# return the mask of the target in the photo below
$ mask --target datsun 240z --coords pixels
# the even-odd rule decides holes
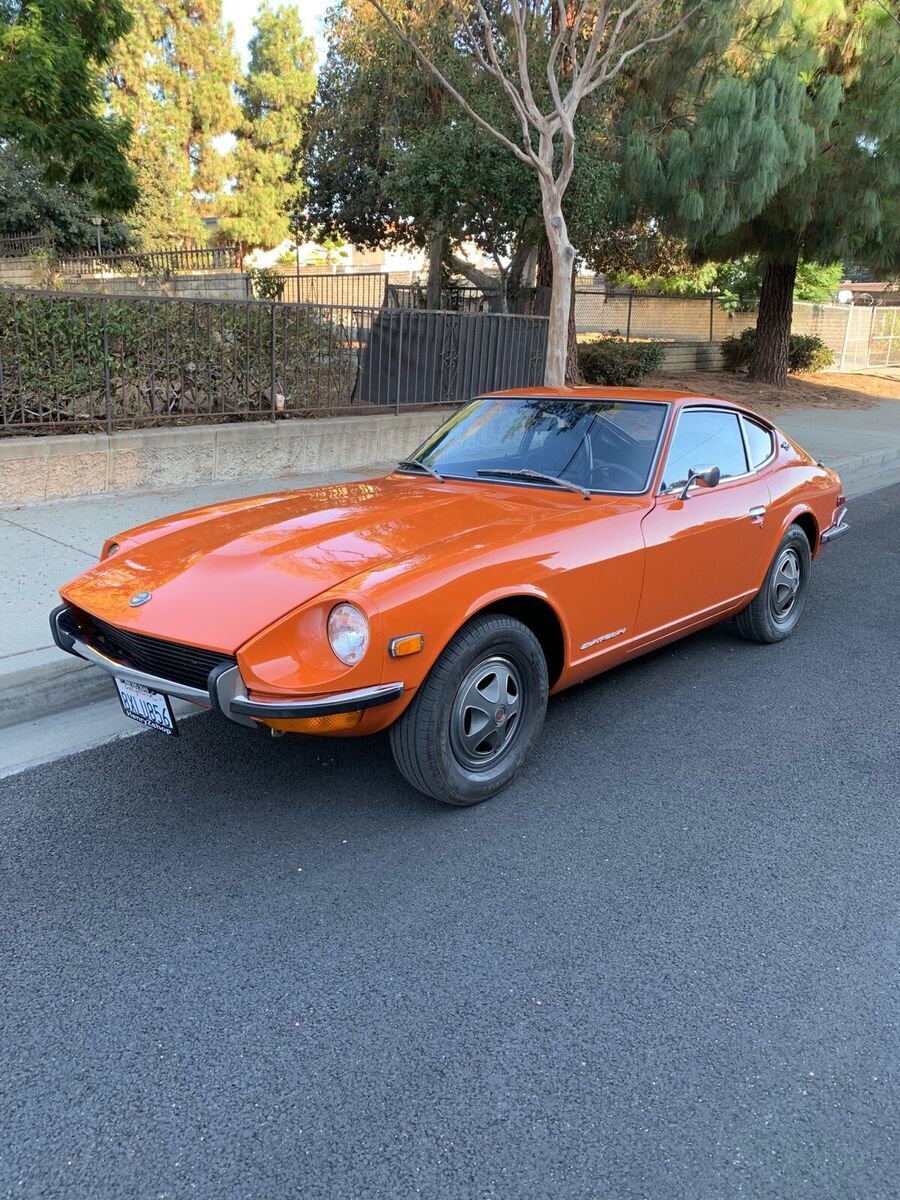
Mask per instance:
[[[99,563],[63,587],[50,622],[56,645],[111,674],[127,715],[169,734],[177,732],[171,696],[211,709],[229,722],[293,733],[355,737],[387,729],[398,769],[418,790],[447,804],[470,805],[494,795],[519,772],[540,733],[549,696],[654,648],[730,616],[745,639],[772,643],[791,635],[802,615],[815,558],[847,528],[840,480],[761,416],[724,401],[663,391],[580,388],[520,390],[480,396],[457,410],[417,451],[384,478],[288,491],[204,507],[118,533],[104,544]]]

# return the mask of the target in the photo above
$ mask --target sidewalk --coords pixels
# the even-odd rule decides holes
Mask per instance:
[[[172,512],[236,497],[371,476],[388,469],[390,464],[368,470],[338,471],[274,479],[214,484],[162,492],[96,497],[0,509],[0,556],[5,567],[0,602],[0,728],[109,696],[109,681],[104,674],[59,652],[50,639],[47,616],[58,600],[56,587],[96,561],[103,540],[112,533]],[[784,413],[780,421],[783,431],[840,473],[849,497],[900,481],[900,403],[884,401],[867,410],[813,409]]]

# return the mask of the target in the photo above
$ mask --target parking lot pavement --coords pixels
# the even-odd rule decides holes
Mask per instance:
[[[0,1197],[68,1197],[609,1197],[615,1200],[895,1200],[900,1172],[900,620],[899,487],[855,502],[852,529],[817,566],[808,607],[797,636],[775,648],[744,644],[722,625],[556,698],[530,769],[501,797],[473,810],[442,809],[409,790],[394,772],[385,741],[270,740],[202,716],[186,722],[179,741],[145,734],[0,782],[1,959],[4,1023],[0,1053]]]

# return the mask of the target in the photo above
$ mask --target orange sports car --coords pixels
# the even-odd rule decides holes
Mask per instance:
[[[169,697],[190,701],[239,724],[281,732],[355,736],[388,729],[396,764],[411,785],[440,801],[461,806],[483,801],[504,787],[521,768],[541,731],[549,695],[730,615],[742,636],[761,643],[785,639],[800,621],[816,556],[847,529],[840,479],[764,419],[728,402],[664,391],[580,387],[502,392],[478,397],[457,410],[413,455],[382,479],[288,491],[200,508],[119,533],[104,544],[99,563],[66,585],[50,621],[56,645],[111,674],[127,716],[168,734],[178,733]]]

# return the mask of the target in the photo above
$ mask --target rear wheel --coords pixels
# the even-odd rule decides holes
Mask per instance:
[[[735,619],[736,628],[743,637],[761,643],[772,643],[782,640],[791,634],[799,622],[807,597],[811,574],[811,549],[806,534],[798,525],[791,525],[777,550],[762,587],[754,599]]]
[[[519,621],[498,614],[474,618],[450,641],[403,716],[390,729],[390,740],[395,762],[406,779],[421,792],[449,805],[471,805],[487,799],[505,787],[522,767],[543,725],[548,691],[547,664],[539,642],[530,629]]]

